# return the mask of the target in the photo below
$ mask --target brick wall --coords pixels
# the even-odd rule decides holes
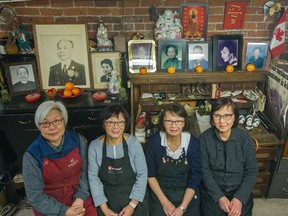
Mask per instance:
[[[263,11],[262,7],[267,0],[248,0],[248,4],[245,19],[245,24],[243,29],[224,29],[223,24],[225,5],[226,0],[208,0],[204,1],[186,0],[125,0],[37,0],[34,1],[8,3],[4,4],[13,8],[20,19],[32,36],[32,23],[36,21],[57,23],[64,22],[74,23],[81,22],[87,23],[88,27],[88,34],[89,38],[95,38],[98,25],[100,18],[104,21],[109,31],[109,37],[111,38],[116,35],[124,34],[129,39],[134,32],[139,32],[144,34],[146,39],[153,38],[153,30],[155,22],[150,20],[149,13],[149,9],[154,3],[158,14],[162,14],[165,9],[179,10],[179,3],[208,3],[209,7],[208,26],[208,31],[207,36],[209,40],[213,34],[243,34],[244,38],[249,38],[269,40],[271,39],[273,29],[275,25],[277,16],[269,17],[263,22]],[[10,30],[8,25],[0,23],[0,38],[5,37]],[[287,2],[283,0],[282,3]],[[288,33],[286,37],[288,40]]]

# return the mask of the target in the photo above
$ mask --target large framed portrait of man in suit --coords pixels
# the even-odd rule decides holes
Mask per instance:
[[[40,83],[42,89],[55,88],[60,89],[64,87],[65,83],[69,81],[74,83],[77,87],[86,88],[91,88],[90,71],[88,47],[88,38],[86,24],[39,24],[33,23],[33,32],[35,40],[35,45],[38,70],[39,71]]]

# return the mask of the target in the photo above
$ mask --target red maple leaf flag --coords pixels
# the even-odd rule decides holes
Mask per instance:
[[[284,7],[281,12],[283,13],[278,21],[276,26],[274,30],[270,45],[271,55],[272,59],[273,58],[282,54],[285,50],[285,39],[286,23],[285,25],[286,19],[286,11]]]

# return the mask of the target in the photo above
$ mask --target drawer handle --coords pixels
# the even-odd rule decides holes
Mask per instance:
[[[18,122],[23,125],[26,124],[30,124],[31,122],[30,120],[26,121],[23,121],[19,120]]]
[[[253,142],[254,141],[255,146],[255,150],[256,152],[259,148],[259,144],[258,140],[254,137],[252,135]]]
[[[88,117],[89,120],[94,121],[98,119],[98,117]]]

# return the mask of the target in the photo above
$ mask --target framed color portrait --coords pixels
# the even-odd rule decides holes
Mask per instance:
[[[39,87],[37,73],[35,63],[35,61],[28,61],[26,62],[16,62],[6,63],[5,65],[6,75],[10,92],[11,95],[27,94],[39,90]]]
[[[187,55],[186,53],[187,58],[186,65],[186,71],[193,71],[194,73],[194,67],[198,65],[201,65],[204,71],[211,71],[212,69],[212,42],[210,41],[192,41],[188,40],[186,43]]]
[[[156,70],[156,54],[155,41],[153,40],[132,40],[128,41],[128,47],[129,67],[129,72],[134,73],[139,73],[139,68],[142,67],[146,67],[148,72],[155,72]]]
[[[180,5],[180,17],[183,29],[183,38],[191,40],[199,40],[203,41],[206,40],[207,35],[208,15],[208,4],[188,3],[183,3],[181,4]]]
[[[173,40],[162,39],[158,41],[158,46],[157,71],[160,72],[166,72],[168,67],[170,66],[174,66],[176,70],[176,72],[184,72],[185,70],[185,44],[186,40]]]
[[[47,89],[53,87],[59,89],[64,88],[65,83],[69,81],[74,83],[77,87],[86,88],[91,88],[90,77],[90,72],[88,46],[89,48],[88,41],[87,29],[85,24],[33,24],[33,32],[35,40],[35,44],[37,63],[39,74],[40,82],[42,89]]]
[[[242,68],[242,59],[243,39],[243,35],[238,34],[236,35],[219,35],[213,36],[213,70],[218,71],[225,71],[226,66],[229,65],[233,65],[235,70],[241,70]]]
[[[122,77],[121,66],[120,58],[122,53],[118,52],[104,52],[100,51],[102,52],[92,52],[91,55],[93,84],[93,88],[96,89],[106,89],[108,88],[108,84],[112,75],[112,74],[116,74],[117,77],[120,78]]]
[[[245,69],[245,66],[249,63],[255,64],[254,65],[256,70],[259,69],[265,70],[269,70],[270,62],[271,61],[271,57],[269,49],[269,41],[260,41],[244,40],[243,55],[243,69]]]

